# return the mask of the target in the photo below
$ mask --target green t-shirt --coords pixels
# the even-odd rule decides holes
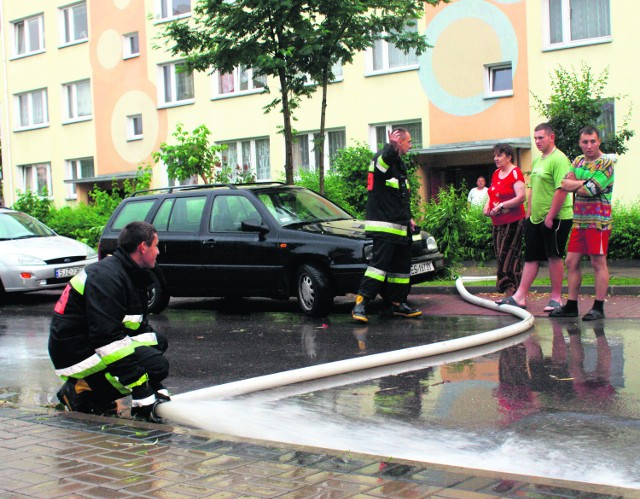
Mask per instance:
[[[571,163],[563,152],[556,148],[554,151],[545,158],[539,157],[533,161],[530,179],[530,185],[532,190],[531,209],[531,214],[530,219],[532,223],[537,224],[542,223],[550,209],[553,197],[556,192],[560,187],[563,179],[571,169]],[[572,198],[568,194],[561,209],[555,218],[562,220],[573,219]]]

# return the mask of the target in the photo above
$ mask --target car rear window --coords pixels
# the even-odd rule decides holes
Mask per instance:
[[[120,230],[125,227],[129,223],[135,221],[142,221],[146,220],[147,215],[157,200],[155,199],[132,201],[125,204],[117,215],[112,225],[112,230]]]

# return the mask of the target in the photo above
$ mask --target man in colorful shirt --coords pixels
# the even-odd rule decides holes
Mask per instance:
[[[600,150],[601,142],[598,130],[589,125],[580,131],[579,146],[584,153],[573,160],[571,171],[562,182],[562,190],[575,193],[574,204],[574,221],[565,263],[568,271],[568,299],[565,305],[550,314],[551,317],[578,317],[577,300],[582,278],[580,268],[581,255],[588,255],[594,272],[595,282],[595,300],[592,308],[582,319],[587,321],[605,318],[603,306],[609,282],[609,275],[606,258],[611,227],[611,201],[614,182],[614,161]]]

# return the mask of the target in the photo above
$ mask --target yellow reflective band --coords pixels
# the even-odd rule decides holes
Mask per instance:
[[[397,189],[399,189],[399,183],[398,179],[394,178],[392,178],[385,181],[385,185],[392,188]]]
[[[415,241],[421,240],[422,238],[421,234],[415,234],[412,236],[412,240]]]
[[[98,355],[94,354],[78,363],[65,368],[55,370],[55,374],[58,376],[63,377],[84,378],[94,373],[105,369],[106,365]]]
[[[122,321],[124,326],[128,329],[134,331],[139,329],[143,319],[143,315],[126,315]]]
[[[135,344],[136,347],[141,345],[148,346],[153,346],[158,344],[157,337],[155,333],[151,332],[149,333],[145,333],[130,337]]]
[[[112,363],[134,353],[134,346],[131,338],[127,336],[123,339],[113,342],[110,344],[96,349],[96,352],[107,365]]]
[[[120,393],[125,396],[130,394],[132,392],[122,384],[117,377],[114,376],[107,372],[106,374],[105,372],[105,377],[114,388]]]
[[[406,226],[392,223],[377,221],[365,221],[365,232],[375,232],[386,233],[401,236],[406,236],[408,230]]]
[[[389,283],[398,284],[409,284],[410,282],[410,276],[407,274],[388,274],[387,276],[387,280]]]
[[[85,286],[87,277],[87,273],[83,270],[77,274],[71,279],[69,283],[73,289],[77,291],[80,295],[84,295]]]
[[[146,373],[137,380],[125,386],[128,387],[126,388],[132,389],[135,387],[140,386],[148,382],[149,378],[147,373]]]
[[[384,282],[386,276],[386,272],[382,270],[374,268],[369,266],[366,270],[364,274],[364,276],[381,282]]]
[[[384,161],[381,156],[380,156],[377,161],[376,167],[381,171],[381,172],[386,173],[389,168],[389,164],[388,166]]]

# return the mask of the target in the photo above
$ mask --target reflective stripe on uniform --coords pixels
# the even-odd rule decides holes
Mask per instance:
[[[381,156],[377,159],[376,163],[376,167],[383,173],[385,173],[388,171],[389,167],[390,166],[386,164]]]
[[[366,270],[364,274],[364,276],[382,282],[384,282],[386,274],[386,272],[382,270],[369,266]]]
[[[125,386],[131,390],[135,387],[140,386],[148,382],[149,378],[147,372],[143,375],[137,380]]]
[[[143,315],[126,315],[122,320],[124,326],[128,329],[133,331],[137,330],[140,326],[143,320]]]
[[[128,336],[97,349],[96,352],[107,365],[112,363],[134,353],[134,347],[132,339]]]
[[[87,277],[87,273],[83,270],[76,275],[68,282],[80,295],[84,295],[85,286]]]
[[[391,188],[398,189],[399,189],[399,182],[397,178],[392,178],[385,181],[385,185]]]
[[[156,333],[150,332],[149,333],[145,333],[130,337],[136,344],[135,346],[141,346],[139,345],[149,346],[153,346],[158,344]]]
[[[140,407],[147,406],[152,404],[156,401],[156,397],[155,394],[152,395],[143,399],[132,399],[132,407]]]
[[[408,274],[391,273],[387,274],[387,282],[395,284],[409,284],[410,282],[410,275]]]
[[[365,232],[375,232],[386,233],[401,236],[407,236],[407,226],[403,225],[380,221],[371,221],[367,220],[365,223]]]
[[[80,362],[65,368],[55,370],[55,375],[62,377],[84,378],[94,373],[104,369],[106,366],[98,354],[94,354]]]

